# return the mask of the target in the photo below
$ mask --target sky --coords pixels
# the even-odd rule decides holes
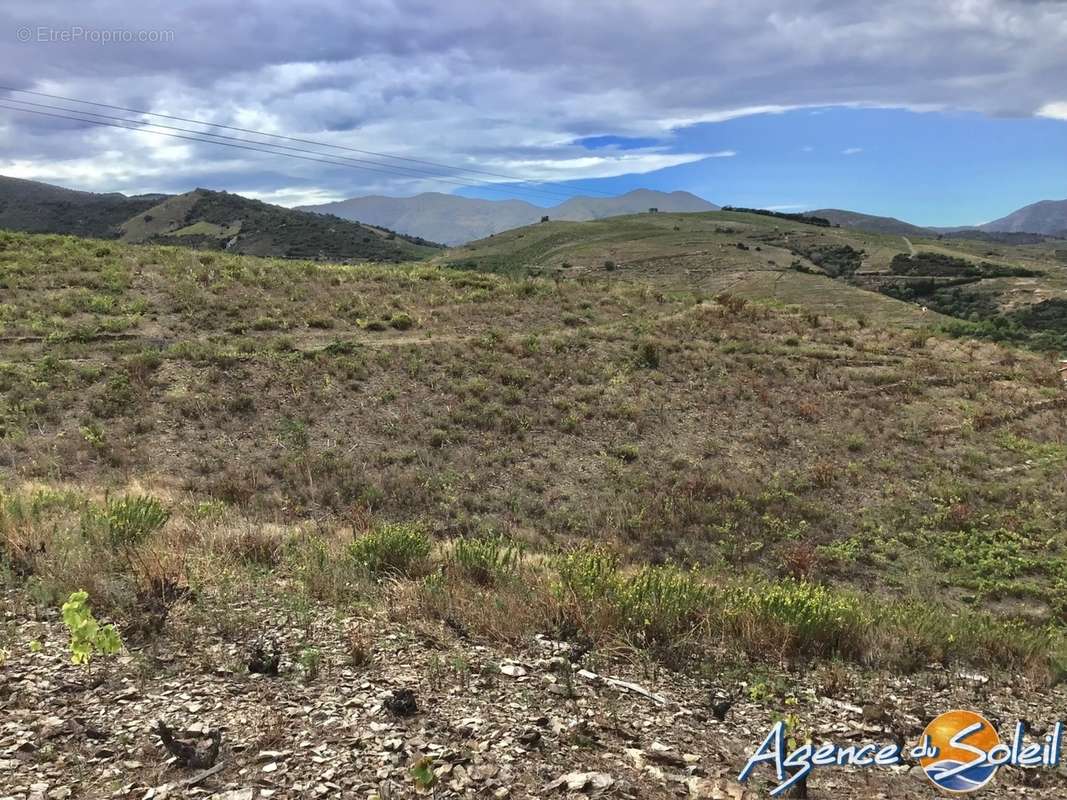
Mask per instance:
[[[328,154],[324,163],[56,118],[59,108],[145,120],[136,114],[0,90],[0,117],[0,173],[94,191],[181,192],[198,186],[231,191],[288,206],[369,194],[404,196],[427,190],[526,200],[548,207],[578,192],[616,193],[639,187],[690,191],[716,203],[793,210],[833,207],[896,216],[922,225],[960,225],[986,222],[1037,200],[1067,198],[1067,4],[1062,0],[816,0],[723,2],[562,0],[307,0],[217,0],[213,2],[6,0],[0,8],[0,85],[314,141],[316,146],[156,117],[156,123]],[[384,159],[339,147],[435,162]]]

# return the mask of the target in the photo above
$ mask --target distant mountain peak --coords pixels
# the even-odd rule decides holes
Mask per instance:
[[[652,207],[664,212],[696,212],[718,210],[717,206],[686,191],[663,192],[642,187],[614,197],[575,196],[548,208],[517,199],[490,200],[429,192],[405,198],[375,196],[357,197],[333,203],[303,206],[301,210],[333,214],[343,218],[386,227],[399,232],[449,244],[458,244],[537,222],[545,215],[553,220],[584,221],[626,214],[646,212]]]
[[[1019,209],[1004,217],[978,226],[980,230],[991,232],[1029,233],[1049,235],[1067,235],[1067,199],[1063,200],[1042,200]]]

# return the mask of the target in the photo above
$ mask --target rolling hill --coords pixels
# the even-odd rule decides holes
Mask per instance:
[[[138,243],[176,244],[204,249],[222,249],[254,255],[351,261],[399,261],[422,258],[439,251],[439,244],[338,218],[287,209],[228,193],[199,189],[180,195],[153,194],[128,197],[118,193],[101,194],[72,190],[35,181],[0,177],[0,228],[18,231],[65,234]]]
[[[29,232],[61,233],[98,238],[114,238],[123,222],[157,204],[166,195],[145,195],[129,197],[118,193],[95,193],[72,190],[36,181],[0,176],[0,228]]]
[[[715,210],[717,206],[687,192],[678,191],[669,193],[638,189],[615,198],[574,197],[552,208],[543,208],[521,200],[485,200],[438,193],[426,193],[406,198],[376,196],[360,197],[333,203],[300,207],[303,210],[330,214],[454,245],[536,222],[546,215],[555,220],[582,221],[642,212],[656,207],[662,212],[694,212]]]
[[[1067,236],[1067,200],[1054,201],[1045,200],[1021,208],[1004,217],[979,226],[980,230],[991,232],[1035,233],[1052,235]]]
[[[643,214],[582,223],[552,222],[527,226],[449,250],[439,258],[454,266],[507,274],[530,274],[563,277],[611,275],[612,279],[656,284],[672,290],[700,290],[715,294],[725,292],[747,298],[799,304],[819,312],[856,314],[901,326],[955,325],[960,333],[1016,342],[1047,350],[1067,349],[1067,253],[1056,240],[993,248],[988,240],[940,239],[935,234],[911,235],[914,257],[901,235],[799,222],[777,216],[724,210],[697,214]]]
[[[174,244],[253,255],[340,261],[400,261],[422,258],[437,251],[440,247],[425,241],[330,216],[288,209],[224,192],[197,189],[191,192],[169,198],[121,224],[121,240],[132,243]]]
[[[895,218],[879,216],[838,209],[820,209],[804,213],[827,219],[833,224],[841,227],[867,231],[874,233],[893,234],[909,236],[920,236],[929,235],[929,229],[914,225]]]

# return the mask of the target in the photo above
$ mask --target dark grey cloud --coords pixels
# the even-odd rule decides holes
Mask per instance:
[[[231,124],[542,178],[585,177],[651,169],[703,154],[672,154],[658,147],[590,154],[572,140],[604,134],[670,140],[671,129],[741,114],[809,105],[849,104],[977,111],[992,115],[1067,115],[1067,3],[1011,0],[895,0],[870,5],[849,0],[723,2],[564,0],[426,2],[422,0],[316,0],[295,4],[272,0],[223,0],[207,3],[8,0],[0,10],[0,82]],[[134,134],[1,112],[0,117],[0,170],[98,188],[138,190],[187,188],[194,179],[254,190],[288,200],[366,191],[408,191],[450,188],[430,181],[407,181]],[[132,42],[100,41],[101,34],[124,32]]]

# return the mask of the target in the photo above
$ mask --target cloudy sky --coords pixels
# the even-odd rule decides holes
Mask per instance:
[[[183,191],[199,186],[233,191],[288,205],[373,193],[404,195],[430,190],[526,199],[549,206],[580,189],[615,192],[639,186],[690,190],[715,202],[792,209],[832,206],[893,215],[929,225],[984,222],[1035,200],[1067,198],[1067,3],[1063,0],[791,0],[612,2],[441,0],[218,0],[214,2],[6,0],[0,8],[0,85],[445,164],[449,169],[281,140],[273,143],[378,163],[378,171],[357,169],[354,161],[327,164],[60,119],[46,106],[79,107],[69,102],[0,91],[0,103],[34,102],[37,115],[0,107],[0,173],[85,189],[122,192]],[[264,142],[252,134],[156,118],[166,125]],[[488,175],[484,172],[555,183],[547,194]],[[144,120],[131,113],[81,105],[83,111]]]

